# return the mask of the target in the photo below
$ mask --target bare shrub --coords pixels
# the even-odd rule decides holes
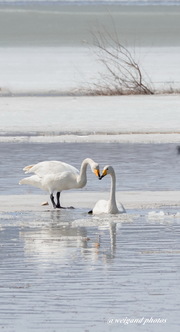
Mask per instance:
[[[102,32],[92,33],[93,41],[94,48],[93,49],[96,55],[98,60],[103,66],[105,70],[100,74],[100,79],[95,83],[93,83],[93,88],[90,89],[89,94],[94,95],[107,95],[142,94],[154,94],[151,84],[147,82],[140,66],[137,61],[136,61],[132,51],[125,46],[121,44],[116,33],[114,37],[106,31]]]

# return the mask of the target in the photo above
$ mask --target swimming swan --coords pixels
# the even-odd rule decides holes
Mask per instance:
[[[102,174],[100,178],[101,179],[108,174],[112,175],[111,176],[111,185],[110,196],[109,200],[99,200],[95,205],[92,211],[89,211],[90,214],[96,214],[107,213],[112,214],[125,213],[126,211],[121,203],[120,208],[119,210],[116,203],[116,198],[115,194],[116,188],[116,177],[115,172],[112,166],[105,166],[102,172]]]
[[[86,158],[81,165],[80,172],[74,167],[66,163],[59,161],[46,161],[40,162],[34,165],[26,166],[23,170],[27,173],[35,173],[35,175],[22,179],[18,184],[26,184],[34,186],[49,192],[51,201],[54,208],[63,208],[60,203],[60,194],[62,190],[67,190],[72,189],[81,188],[85,186],[87,182],[87,178],[86,171],[89,164],[93,173],[100,178],[99,165],[89,158]],[[54,198],[54,192],[56,192],[57,200],[57,204],[55,203]]]

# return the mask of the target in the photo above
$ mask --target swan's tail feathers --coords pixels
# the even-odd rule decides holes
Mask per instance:
[[[34,165],[29,165],[25,167],[24,166],[23,170],[26,174],[27,173],[31,172],[31,170]]]
[[[20,184],[25,184],[37,187],[42,189],[41,179],[36,175],[31,176],[26,178],[22,178],[24,179],[20,180],[19,184],[22,185]]]

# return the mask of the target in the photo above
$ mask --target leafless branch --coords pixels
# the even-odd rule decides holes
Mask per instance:
[[[112,93],[113,90],[115,94],[122,94],[126,93],[137,94],[153,94],[154,92],[149,83],[146,82],[142,74],[142,70],[129,49],[125,46],[120,43],[116,30],[113,37],[108,31],[101,32],[99,31],[92,34],[97,58],[101,62],[105,69],[105,73],[100,74],[100,79],[101,83],[96,83],[96,88],[103,91],[108,91]]]

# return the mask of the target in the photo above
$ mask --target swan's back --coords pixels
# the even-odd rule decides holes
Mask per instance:
[[[27,166],[23,169],[25,172],[26,173],[34,173],[40,177],[42,177],[50,173],[53,174],[58,174],[66,172],[70,172],[76,175],[80,174],[79,173],[78,169],[66,163],[59,161],[42,161],[44,162],[40,162],[34,165],[31,165]]]
[[[117,214],[126,213],[126,211],[124,207],[121,203],[118,203],[118,208],[116,204],[110,204],[112,203],[108,200],[99,200],[95,205],[93,209],[93,214],[104,214],[102,213],[111,214]]]
[[[93,209],[93,214],[97,214],[108,213],[108,201],[106,200],[98,200]]]

